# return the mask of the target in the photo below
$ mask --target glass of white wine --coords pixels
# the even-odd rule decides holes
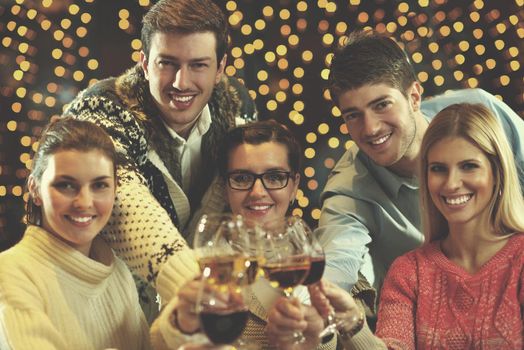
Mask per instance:
[[[208,277],[218,283],[222,284],[230,282],[248,284],[253,283],[258,274],[258,259],[261,251],[257,247],[256,238],[257,233],[256,225],[246,220],[241,216],[228,213],[204,214],[199,222],[194,236],[193,247],[202,272],[209,275]]]

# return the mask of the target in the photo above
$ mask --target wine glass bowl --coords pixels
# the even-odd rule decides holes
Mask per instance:
[[[201,270],[217,283],[222,284],[232,282],[244,284],[252,284],[258,275],[258,258],[261,250],[257,248],[256,237],[258,233],[256,225],[240,216],[226,213],[204,214],[198,223],[193,242],[193,247]]]
[[[231,344],[237,341],[241,335],[247,323],[249,311],[244,302],[243,291],[239,286],[233,283],[222,284],[216,283],[216,279],[209,279],[210,275],[204,273],[202,277],[202,282],[197,299],[196,312],[197,312],[202,330],[207,337],[209,341],[216,345]]]
[[[293,221],[294,229],[301,232],[302,235],[304,235],[309,245],[310,269],[308,274],[305,279],[302,283],[304,285],[310,285],[319,282],[323,275],[325,267],[325,254],[323,248],[311,229],[304,220],[297,217],[294,217]]]

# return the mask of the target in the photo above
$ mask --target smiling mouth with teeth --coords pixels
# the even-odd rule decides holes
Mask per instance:
[[[68,216],[69,219],[74,222],[80,223],[84,223],[88,222],[93,219],[93,216],[79,217]]]
[[[262,210],[266,210],[270,208],[272,206],[270,205],[251,205],[253,206],[248,206],[248,209],[253,210],[258,210],[256,211]]]
[[[173,99],[178,102],[186,103],[192,100],[195,96],[179,96],[175,95],[174,94]]]
[[[391,135],[391,133],[390,133],[376,140],[370,141],[371,144],[375,145],[379,145],[383,143],[388,140]]]
[[[468,195],[463,195],[458,197],[450,198],[444,197],[444,199],[447,204],[454,205],[459,205],[463,204],[467,202],[471,199],[473,195],[471,194],[466,194]]]

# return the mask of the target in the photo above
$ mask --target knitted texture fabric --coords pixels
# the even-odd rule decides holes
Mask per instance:
[[[102,240],[97,238],[93,243],[92,252],[99,262],[89,258],[37,226],[28,226],[23,239],[12,248],[0,254],[0,350],[30,349],[47,350],[65,349],[86,350],[113,348],[134,350],[149,349],[149,330],[138,302],[138,298],[131,274],[123,262],[119,260]]]
[[[440,250],[440,241],[436,241],[406,254],[397,259],[389,270],[382,291],[378,315],[377,336],[383,339],[390,349],[447,349],[451,350],[474,349],[523,349],[523,345],[524,267],[524,234],[520,233],[511,237],[503,248],[498,252],[475,273],[471,274],[449,260]]]
[[[180,180],[180,161],[175,142],[160,119],[160,114],[149,92],[148,83],[138,64],[119,77],[102,80],[79,94],[67,107],[64,113],[78,119],[90,121],[102,127],[111,136],[121,160],[118,169],[118,184],[115,205],[110,220],[101,235],[134,272],[149,283],[155,283],[161,268],[171,256],[188,248],[181,232],[191,224],[191,218],[206,212],[224,210],[225,204],[223,186],[217,185],[216,161],[222,139],[229,128],[237,124],[256,119],[254,104],[245,88],[236,79],[224,77],[215,88],[208,104],[212,121],[210,128],[202,138],[202,163],[206,167],[196,175],[188,195],[182,191]],[[214,196],[207,195],[209,189]]]

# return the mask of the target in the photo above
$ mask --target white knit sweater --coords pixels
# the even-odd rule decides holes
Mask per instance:
[[[12,248],[0,254],[0,350],[21,349],[60,349],[91,350],[111,348],[130,350],[137,349],[149,349],[149,332],[147,324],[138,303],[138,297],[132,277],[124,263],[113,255],[113,251],[98,237],[93,243],[92,252],[96,260],[87,257],[37,226],[29,226],[21,242]]]

